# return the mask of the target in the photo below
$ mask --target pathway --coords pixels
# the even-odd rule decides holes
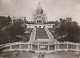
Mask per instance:
[[[72,52],[56,52],[54,53],[48,54],[44,53],[46,54],[41,54],[44,55],[44,58],[80,58],[78,57]],[[6,58],[42,58],[37,56],[42,55],[38,53],[25,52],[19,52],[21,53],[17,56],[7,57],[3,57]]]
[[[29,42],[31,42],[35,40],[36,32],[36,28],[34,27],[31,34]]]
[[[55,39],[54,38],[50,31],[49,32],[48,28],[45,27],[45,30],[50,40],[54,40],[56,42],[58,41]]]

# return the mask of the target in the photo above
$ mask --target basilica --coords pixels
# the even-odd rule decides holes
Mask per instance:
[[[77,44],[70,42],[58,42],[55,36],[53,28],[54,28],[55,22],[51,21],[47,21],[47,17],[45,13],[44,12],[43,8],[41,6],[39,2],[37,9],[36,10],[33,14],[33,21],[27,21],[26,26],[26,31],[25,32],[28,36],[27,32],[31,33],[29,35],[29,41],[27,42],[17,42],[5,44],[2,48],[6,47],[5,51],[12,51],[16,50],[25,51],[33,51],[37,53],[40,52],[44,53],[43,52],[49,53],[51,52],[62,51],[71,51],[69,50],[74,51],[80,51],[80,47],[79,43],[75,43]]]

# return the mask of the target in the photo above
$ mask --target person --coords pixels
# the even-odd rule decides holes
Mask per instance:
[[[44,58],[44,55],[42,55],[42,58]]]
[[[41,51],[38,56],[39,57],[41,57]]]

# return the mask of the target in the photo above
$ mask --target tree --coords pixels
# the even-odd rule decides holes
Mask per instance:
[[[7,40],[9,33],[9,32],[5,30],[10,26],[11,22],[12,21],[10,16],[6,17],[2,16],[0,16],[0,44],[6,43],[8,40]]]
[[[55,22],[55,26],[58,26],[59,23],[57,19]]]
[[[2,16],[0,16],[0,29],[4,28],[2,27],[7,27],[10,23],[12,21],[10,16],[6,17]]]
[[[26,28],[25,29],[25,25],[22,25],[25,23],[20,19],[18,20],[17,20],[11,25],[13,26],[10,26],[8,30],[9,30],[10,34],[11,41],[14,41],[12,42],[17,41],[21,41],[22,40],[21,36],[22,38],[22,34],[23,36]]]
[[[12,21],[9,15],[8,17],[1,16],[0,19],[0,44],[3,44],[12,42],[21,41],[22,40],[22,36],[23,36],[26,28],[25,27],[24,21],[23,21],[20,19],[17,20],[17,19],[13,21],[15,22],[11,23]]]
[[[75,42],[79,42],[80,34],[80,28],[77,22],[73,21],[68,21],[64,19],[62,19],[58,22],[60,22],[59,25],[59,27],[55,29],[55,33],[59,35],[57,36],[61,37],[57,40],[62,41],[68,41]]]

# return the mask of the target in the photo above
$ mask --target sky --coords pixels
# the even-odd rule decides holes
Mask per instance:
[[[27,20],[32,20],[32,16],[34,11],[35,11],[35,8],[36,10],[39,2],[40,2],[45,14],[46,14],[48,22],[49,20],[52,21],[59,20],[59,18],[63,18],[70,17],[75,21],[77,21],[80,25],[80,0],[0,0],[0,15],[3,16],[4,15],[5,16],[9,15],[10,16],[15,16],[19,17],[23,16],[27,18]]]

